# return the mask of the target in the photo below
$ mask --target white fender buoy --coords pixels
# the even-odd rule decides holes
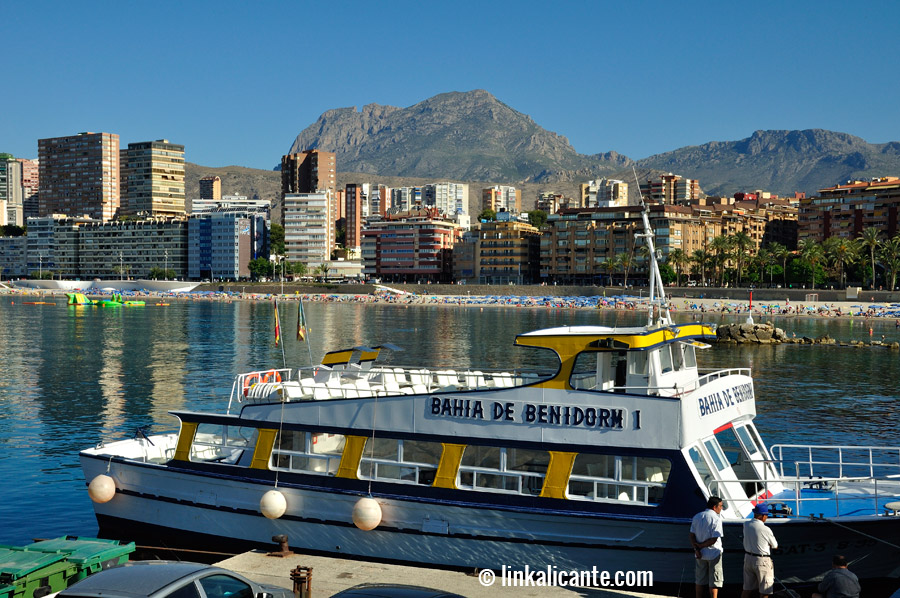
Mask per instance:
[[[360,529],[364,531],[370,531],[380,524],[382,517],[382,511],[378,502],[372,498],[365,497],[358,500],[354,506],[352,512],[352,518],[355,525]]]
[[[260,501],[260,511],[266,518],[273,519],[278,519],[286,512],[287,504],[284,496],[279,490],[270,490],[263,495]]]
[[[116,490],[115,480],[109,475],[102,474],[94,477],[89,484],[88,491],[91,500],[97,503],[105,503],[114,498]]]

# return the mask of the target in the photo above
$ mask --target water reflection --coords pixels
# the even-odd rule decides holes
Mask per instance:
[[[176,421],[167,413],[175,409],[224,409],[235,373],[281,366],[296,367],[319,361],[325,351],[361,345],[397,344],[406,350],[381,353],[384,363],[440,368],[527,369],[557,365],[540,350],[512,346],[516,335],[530,330],[567,325],[634,325],[644,323],[646,314],[582,310],[306,303],[309,345],[296,339],[297,302],[279,304],[283,344],[274,345],[272,303],[173,302],[170,307],[122,308],[76,308],[12,304],[10,297],[0,297],[0,352],[4,364],[0,374],[0,477],[14,481],[0,507],[0,526],[5,532],[2,543],[26,543],[32,536],[91,535],[97,530],[78,464],[77,451],[100,442],[132,436],[137,426],[151,426],[156,432],[175,428]],[[758,401],[758,426],[768,442],[803,442],[899,445],[895,382],[900,374],[897,353],[884,349],[784,345],[780,346],[715,346],[699,355],[703,368],[753,367]],[[900,335],[891,322],[781,319],[776,324],[801,336],[828,334],[840,340],[868,339],[868,327],[894,341]],[[692,321],[698,314],[676,313],[678,321]],[[721,315],[705,314],[705,321],[720,321]]]

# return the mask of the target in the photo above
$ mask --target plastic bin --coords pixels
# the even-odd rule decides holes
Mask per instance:
[[[39,597],[66,589],[76,574],[76,565],[66,560],[66,555],[27,550],[23,548],[13,547],[1,547],[0,552],[0,585],[6,593],[0,595],[6,598],[30,598]],[[12,588],[11,592],[6,588]]]
[[[94,538],[85,538],[70,536],[36,542],[25,547],[29,551],[39,551],[43,553],[63,555],[67,562],[75,566],[76,570],[74,578],[69,583],[74,583],[93,573],[124,563],[129,560],[129,555],[135,551],[135,543],[120,544],[117,540],[110,540]]]

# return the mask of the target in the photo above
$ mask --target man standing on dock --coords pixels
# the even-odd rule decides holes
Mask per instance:
[[[693,517],[690,530],[690,539],[694,550],[696,561],[695,572],[696,598],[703,598],[703,588],[708,585],[710,598],[718,598],[718,589],[723,586],[722,553],[723,549],[722,541],[723,533],[721,514],[723,507],[722,499],[716,496],[711,496],[707,502],[707,508]]]
[[[774,567],[771,557],[771,550],[779,547],[772,531],[765,524],[768,517],[768,504],[760,503],[753,508],[754,518],[744,523],[743,533],[744,537],[743,542],[745,554],[744,561],[742,598],[751,598],[755,591],[759,592],[760,598],[767,598],[774,592]]]

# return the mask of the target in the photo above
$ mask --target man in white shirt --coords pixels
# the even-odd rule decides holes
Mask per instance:
[[[723,587],[722,556],[723,548],[722,544],[723,530],[721,515],[723,508],[722,499],[716,496],[711,496],[707,502],[707,508],[693,517],[690,530],[690,539],[695,553],[696,563],[695,570],[696,598],[703,598],[704,586],[709,586],[709,594],[711,598],[717,598],[719,588]]]
[[[771,556],[771,551],[779,546],[771,530],[765,525],[768,515],[768,506],[764,503],[759,503],[753,508],[754,518],[744,523],[743,533],[744,537],[743,542],[745,554],[744,561],[742,598],[750,598],[757,590],[761,598],[767,598],[774,592],[774,568]]]

